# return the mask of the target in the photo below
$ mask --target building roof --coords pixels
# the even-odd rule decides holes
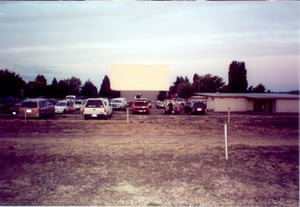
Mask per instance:
[[[299,99],[299,95],[295,94],[291,94],[275,93],[220,93],[216,92],[218,93],[195,93],[194,97],[195,96],[213,97],[224,98],[245,98],[262,99]]]

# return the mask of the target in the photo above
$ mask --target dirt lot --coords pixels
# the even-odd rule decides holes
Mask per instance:
[[[228,136],[229,144],[229,160],[225,162],[224,151],[224,123],[227,119],[227,113],[209,113],[203,116],[175,115],[164,115],[157,111],[149,115],[131,115],[127,125],[125,112],[116,112],[111,120],[83,120],[80,114],[57,115],[49,120],[28,120],[27,124],[22,120],[4,115],[0,117],[0,205],[142,205],[158,205],[171,206],[186,205],[221,206],[299,206],[299,114],[263,114],[247,113],[231,114]]]

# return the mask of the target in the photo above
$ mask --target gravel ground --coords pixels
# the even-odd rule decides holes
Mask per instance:
[[[220,113],[209,113],[203,116],[173,115],[164,115],[157,110],[149,115],[131,115],[127,125],[125,112],[116,112],[111,120],[91,120],[85,121],[79,113],[58,115],[48,120],[30,120],[25,124],[24,120],[0,115],[0,205],[92,205],[177,206],[181,205],[220,206],[299,206],[299,114],[274,114],[232,113],[228,129],[229,151],[229,161],[224,159],[224,139],[223,130],[227,115]]]

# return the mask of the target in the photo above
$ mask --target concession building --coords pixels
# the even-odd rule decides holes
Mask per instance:
[[[290,94],[274,93],[197,93],[191,98],[196,99],[201,99],[207,102],[207,109],[211,111],[220,112],[225,112],[229,110],[235,112],[240,112],[253,111],[257,112],[280,113],[299,113],[299,95]]]

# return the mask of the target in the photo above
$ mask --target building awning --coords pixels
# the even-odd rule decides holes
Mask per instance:
[[[195,93],[194,96],[215,97],[213,98],[242,98],[259,99],[299,99],[299,95],[293,94],[272,93]]]

